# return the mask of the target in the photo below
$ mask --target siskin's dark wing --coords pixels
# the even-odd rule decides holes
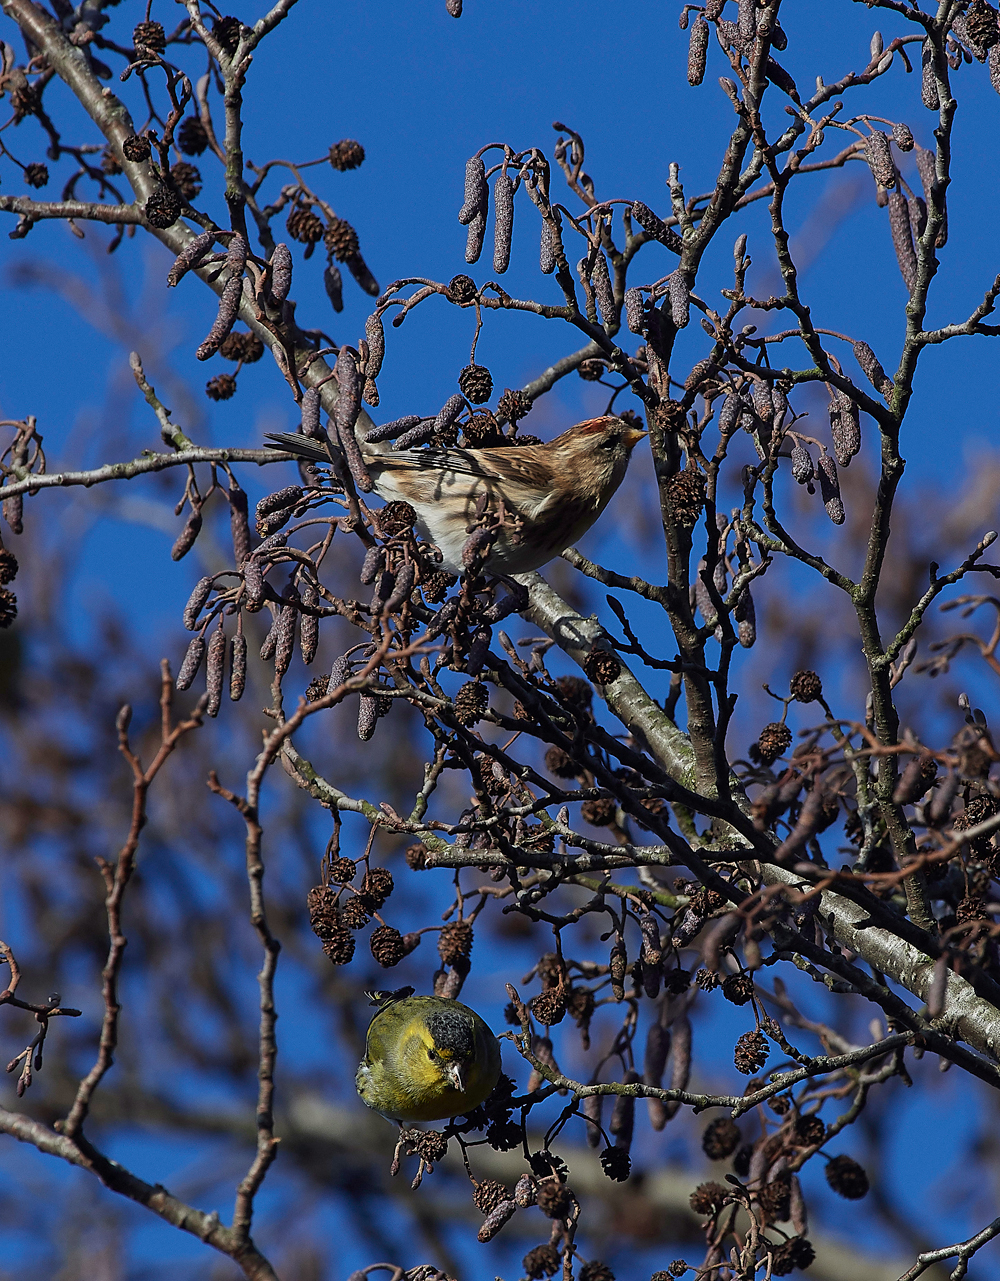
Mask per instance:
[[[303,435],[294,433],[267,433],[267,442],[265,447],[292,453],[305,459],[329,465],[331,461],[329,451],[324,443]]]

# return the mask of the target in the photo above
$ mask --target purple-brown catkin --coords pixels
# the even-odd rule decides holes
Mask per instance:
[[[298,611],[292,604],[282,606],[276,621],[276,637],[274,659],[276,676],[283,676],[288,669],[294,649],[296,622],[298,615]]]
[[[222,293],[216,318],[208,335],[196,351],[196,359],[203,361],[211,357],[229,334],[237,318],[243,290],[243,277],[247,256],[247,244],[239,234],[233,236],[226,257],[225,264],[230,274]]]
[[[505,172],[501,172],[496,178],[494,186],[494,216],[495,230],[493,267],[497,274],[504,274],[509,267],[514,218],[514,188],[512,180]]]
[[[603,1096],[599,1094],[585,1096],[583,1100],[581,1110],[584,1117],[593,1124],[586,1124],[585,1129],[588,1146],[595,1149],[601,1145],[602,1138],[600,1130],[603,1101]]]
[[[922,44],[922,54],[921,58],[922,70],[921,99],[924,106],[933,111],[938,111],[940,106],[936,77],[933,62],[933,46],[931,41],[928,37]]]
[[[453,424],[464,407],[464,398],[456,393],[447,400],[434,420],[433,429],[435,433],[443,432]]]
[[[359,576],[363,585],[371,585],[384,564],[385,551],[380,547],[374,546],[367,550]]]
[[[822,501],[829,517],[834,524],[839,525],[843,524],[845,519],[845,513],[840,491],[839,478],[835,461],[828,453],[821,453],[817,470],[821,488]]]
[[[642,202],[636,201],[631,207],[632,218],[637,222],[646,234],[662,243],[674,252],[680,254],[683,248],[683,240],[669,227],[647,206]]]
[[[385,614],[393,614],[409,597],[413,587],[415,576],[415,566],[411,563],[407,563],[398,571],[394,588],[385,605]]]
[[[888,199],[888,208],[890,228],[894,247],[901,274],[908,290],[912,293],[917,277],[917,261],[914,248],[909,214],[906,197],[900,191],[892,191]]]
[[[251,555],[244,562],[242,568],[246,598],[246,607],[249,612],[257,612],[262,608],[264,597],[263,569],[260,560]]]
[[[485,210],[480,210],[468,225],[467,240],[465,255],[466,262],[470,264],[476,263],[481,255],[485,239],[487,215]]]
[[[362,694],[359,700],[359,706],[357,728],[357,734],[359,739],[364,742],[369,741],[373,736],[377,721],[377,704],[375,699],[368,695]]]
[[[691,86],[697,86],[702,83],[706,69],[709,32],[709,27],[701,14],[699,14],[690,29],[687,74],[688,81]]]
[[[679,268],[668,276],[667,285],[672,321],[677,330],[686,327],[689,322],[690,297],[688,287]]]
[[[412,428],[401,435],[395,442],[395,449],[400,450],[405,450],[428,441],[434,436],[434,419],[422,419]]]
[[[247,645],[246,639],[241,631],[232,639],[230,697],[231,701],[239,701],[244,692],[246,679]]]
[[[215,233],[210,231],[201,234],[193,238],[178,255],[168,274],[167,281],[168,287],[175,287],[187,272],[195,267],[212,247],[215,237]]]
[[[688,1016],[682,1014],[673,1023],[673,1053],[671,1074],[669,1088],[673,1090],[686,1090],[689,1081],[692,1057],[692,1029]],[[667,1119],[672,1118],[682,1105],[678,1102],[672,1101],[664,1105]]]
[[[997,93],[1000,94],[1000,44],[995,44],[989,49],[988,58],[988,66],[990,82]]]
[[[650,1025],[647,1035],[643,1064],[643,1081],[647,1086],[661,1088],[663,1075],[671,1044],[671,1034],[669,1029],[665,1028],[658,1023]],[[651,1124],[657,1132],[663,1129],[668,1118],[662,1100],[649,1098],[647,1102]]]
[[[806,446],[799,441],[796,441],[790,455],[792,476],[800,484],[806,484],[814,478],[815,473],[812,458]]]
[[[360,253],[355,253],[346,259],[346,264],[356,282],[363,291],[373,297],[377,297],[381,292],[379,284],[372,274]]]
[[[316,656],[319,634],[319,618],[315,615],[303,611],[300,622],[300,650],[303,664],[309,666]],[[316,584],[305,578],[302,582],[301,596],[303,605],[316,608],[320,600]]]
[[[719,418],[719,432],[724,436],[731,435],[737,428],[744,405],[740,396],[737,392],[729,392],[724,399]]]
[[[417,415],[408,415],[399,419],[374,427],[368,431],[364,439],[369,444],[396,438],[421,422],[421,418]]]
[[[741,647],[748,649],[752,647],[756,639],[756,621],[754,604],[750,589],[746,586],[737,601],[733,611],[733,617],[737,625],[737,634]]]
[[[560,217],[557,211],[552,208],[548,216],[544,217],[542,221],[539,261],[541,274],[552,274],[556,267],[561,246],[560,223]]]
[[[208,646],[206,670],[206,687],[208,695],[206,709],[208,716],[215,718],[218,714],[221,703],[227,645],[226,637],[221,622],[213,634]]]
[[[902,122],[898,122],[892,126],[892,138],[899,150],[906,152],[911,151],[914,146],[914,141],[912,133],[908,126]]]
[[[206,576],[199,580],[192,592],[183,611],[183,621],[185,629],[192,631],[196,630],[198,615],[206,602],[211,591],[214,580],[212,576]]]
[[[230,508],[231,534],[236,565],[239,569],[250,552],[250,533],[248,519],[248,501],[247,496],[234,477],[230,477],[227,495]]]
[[[751,388],[751,394],[754,410],[761,421],[766,424],[770,424],[773,420],[774,412],[774,407],[769,384],[760,379],[754,379]]]
[[[861,448],[860,422],[857,408],[852,399],[838,389],[834,389],[829,407],[830,423],[836,461],[841,466],[846,467]]]
[[[595,295],[605,327],[613,323],[615,316],[615,308],[614,297],[607,262],[602,252],[598,250],[593,266],[592,279]]]
[[[292,275],[292,256],[287,244],[282,242],[276,244],[270,260],[271,268],[271,278],[270,293],[275,303],[280,307],[288,297]]]
[[[23,495],[19,494],[12,497],[4,499],[2,503],[3,516],[12,531],[16,534],[20,534],[23,529]]]
[[[274,656],[276,648],[280,615],[280,610],[273,616],[271,625],[261,646],[260,653],[260,657],[263,662],[269,662]]]
[[[876,129],[865,141],[864,150],[865,158],[877,183],[889,190],[896,186],[896,173],[891,154],[888,135]]]
[[[936,157],[934,152],[915,145],[914,155],[925,198],[929,209],[933,207],[932,193],[936,178]],[[942,222],[935,240],[935,247],[943,248],[947,241],[947,211],[945,206],[942,211]]]
[[[854,356],[862,370],[873,386],[886,400],[890,399],[895,389],[893,380],[887,376],[883,368],[869,345],[862,341],[858,341],[853,344]]]
[[[927,208],[926,203],[922,197],[914,195],[908,198],[908,207],[912,230],[915,241],[919,240],[926,228],[927,216]]]
[[[341,272],[333,263],[329,263],[324,270],[323,277],[324,289],[335,313],[343,312],[343,281]]]
[[[319,390],[313,386],[305,390],[301,405],[301,433],[309,438],[320,440],[325,438],[320,425],[321,403]]]
[[[193,510],[180,534],[172,547],[171,556],[172,560],[177,561],[184,557],[194,544],[202,526],[203,519],[199,510]]]
[[[633,334],[642,335],[645,329],[643,296],[641,290],[637,288],[630,288],[624,294],[624,310],[628,327]]]
[[[335,410],[335,418],[338,437],[354,481],[360,491],[367,493],[372,491],[373,483],[363,460],[354,429],[361,408],[360,381],[355,357],[346,346],[341,348],[335,370],[340,390]]]
[[[202,636],[195,636],[190,642],[183,660],[175,682],[177,690],[185,690],[190,687],[199,669],[206,650],[206,643]]]
[[[373,381],[377,378],[381,370],[385,352],[385,340],[384,329],[380,316],[373,313],[365,320],[365,332],[369,349],[369,353],[365,368],[365,377]]]
[[[609,1124],[609,1132],[616,1137],[616,1146],[626,1151],[630,1148],[634,1126],[635,1097],[627,1095],[617,1095]],[[623,1084],[630,1085],[637,1084],[641,1079],[638,1073],[629,1069],[624,1076]]]
[[[738,0],[737,34],[741,43],[745,45],[754,40],[756,33],[756,0]]]
[[[463,225],[469,225],[481,211],[484,216],[488,200],[488,185],[486,181],[485,164],[481,157],[475,156],[467,161],[465,175],[465,199],[458,215],[459,222]]]

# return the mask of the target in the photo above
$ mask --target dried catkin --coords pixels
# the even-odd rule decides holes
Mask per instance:
[[[914,249],[907,200],[901,192],[895,191],[889,194],[888,205],[889,222],[895,252],[902,277],[908,290],[912,292],[917,278],[917,261]]]
[[[737,601],[733,611],[733,617],[737,625],[737,634],[741,647],[748,649],[752,647],[756,639],[756,627],[755,608],[750,588],[746,586]]]
[[[668,294],[672,322],[677,329],[685,328],[689,322],[690,295],[686,282],[680,270],[679,268],[669,275],[667,282]]]
[[[934,52],[931,40],[927,37],[922,44],[921,64],[922,68],[921,99],[924,106],[931,110],[938,111],[940,106],[937,84],[937,80],[934,68]]]
[[[673,1023],[672,1065],[669,1089],[685,1091],[689,1082],[692,1057],[692,1031],[691,1024],[686,1014],[682,1014]],[[673,1101],[664,1104],[667,1119],[673,1117],[681,1106],[680,1102]]]
[[[988,60],[988,65],[990,82],[997,93],[1000,93],[1000,44],[995,44],[989,49]]]
[[[366,443],[375,443],[390,439],[394,439],[421,422],[419,415],[408,415],[399,419],[371,428],[364,438]]]
[[[485,239],[487,216],[485,210],[480,210],[468,225],[467,242],[465,254],[466,263],[472,264],[476,263],[481,255]]]
[[[737,392],[730,392],[724,399],[719,418],[719,431],[725,437],[737,430],[744,405],[740,396]]]
[[[601,1146],[602,1139],[601,1130],[601,1119],[604,1095],[594,1094],[586,1096],[583,1100],[581,1110],[588,1123],[585,1128],[588,1146],[595,1149]]]
[[[294,649],[296,623],[298,616],[298,611],[292,604],[285,604],[281,609],[277,617],[275,625],[276,631],[276,639],[274,657],[275,671],[277,676],[283,676],[288,669]]]
[[[919,240],[923,235],[926,228],[927,216],[927,206],[923,198],[912,194],[907,201],[914,241]]]
[[[292,256],[287,244],[283,243],[276,244],[270,260],[271,270],[271,279],[270,292],[275,303],[280,307],[288,297],[292,275]]]
[[[834,388],[829,406],[829,417],[836,461],[840,466],[847,467],[854,456],[860,451],[861,443],[860,421],[857,408],[852,399],[840,390]]]
[[[246,639],[242,632],[238,632],[232,641],[231,664],[230,697],[231,701],[239,701],[244,692],[246,679],[247,645]]]
[[[820,457],[817,470],[821,488],[822,501],[829,517],[834,524],[839,525],[843,524],[845,519],[845,513],[840,491],[839,478],[836,463],[830,455],[824,452]]]
[[[633,334],[642,335],[645,331],[645,317],[642,291],[638,288],[630,288],[624,294],[624,310],[628,327]]]
[[[234,477],[230,477],[227,494],[230,510],[231,535],[236,567],[240,568],[250,552],[250,533],[248,519],[248,501],[247,496]]]
[[[689,38],[689,44],[687,74],[688,81],[691,86],[697,86],[702,83],[706,69],[709,32],[709,26],[700,13],[692,25]]]
[[[180,534],[173,545],[171,552],[171,557],[174,561],[178,561],[186,555],[193,545],[202,527],[203,519],[199,510],[193,510]]]
[[[683,248],[683,240],[670,228],[647,206],[643,202],[635,201],[631,207],[631,215],[646,234],[664,244],[674,252],[680,254]]]
[[[217,717],[221,703],[227,645],[226,637],[220,622],[208,645],[206,671],[207,704],[206,708],[207,714],[212,718]]]
[[[883,368],[869,345],[862,341],[856,341],[853,346],[855,358],[872,385],[884,398],[889,399],[895,390],[893,380],[887,376]]]
[[[395,448],[399,450],[405,450],[420,444],[426,443],[434,434],[434,419],[420,419],[416,425],[399,436],[395,443]]]
[[[271,626],[261,646],[260,653],[260,657],[262,661],[267,662],[273,658],[276,648],[280,615],[280,610],[273,615]]]
[[[303,663],[308,666],[315,658],[318,646],[319,628],[319,617],[303,611],[300,622],[300,650]],[[301,596],[303,605],[312,608],[318,607],[319,597],[316,585],[306,578],[302,583]]]
[[[812,458],[806,446],[797,440],[794,445],[790,456],[792,476],[800,484],[807,484],[814,478],[815,472]]]
[[[354,354],[344,345],[340,350],[335,369],[339,390],[335,411],[337,435],[355,483],[361,491],[367,493],[372,491],[373,483],[365,465],[355,434],[354,427],[361,409],[361,383]]]
[[[769,384],[760,379],[754,379],[751,389],[751,395],[754,410],[761,422],[768,425],[772,422],[774,414],[774,407]]]
[[[205,232],[192,239],[178,255],[168,274],[167,281],[168,287],[175,287],[187,272],[196,266],[212,247],[215,237],[215,232]]]
[[[914,146],[914,139],[910,129],[904,122],[898,122],[892,126],[892,138],[896,145],[901,151],[906,152],[911,151]]]
[[[596,298],[600,311],[602,320],[606,328],[615,321],[615,308],[613,292],[607,263],[603,253],[598,250],[594,263],[592,273],[592,281]]]
[[[262,608],[264,599],[263,569],[260,560],[253,556],[249,556],[244,562],[242,568],[246,600],[246,609],[250,612],[257,612]]]
[[[193,638],[190,642],[176,679],[176,689],[185,690],[190,687],[199,669],[206,650],[206,643],[201,635]]]
[[[896,181],[895,168],[891,154],[888,136],[883,132],[876,130],[865,141],[864,152],[866,160],[877,183],[888,189],[894,188]]]
[[[357,734],[359,739],[364,742],[369,741],[373,736],[378,718],[377,713],[377,704],[376,699],[366,694],[361,694],[359,701],[359,706],[357,728]]]
[[[385,553],[381,547],[373,546],[367,550],[360,573],[360,581],[365,585],[370,585],[374,582],[377,575],[383,566]]]
[[[415,576],[415,566],[411,563],[407,563],[399,571],[396,577],[395,585],[385,604],[385,613],[390,614],[396,611],[409,597],[413,587]]]
[[[555,269],[561,249],[560,216],[555,209],[551,209],[548,215],[543,217],[540,242],[539,261],[542,274],[551,274]]]
[[[737,30],[740,42],[745,45],[754,40],[756,33],[756,0],[738,0]]]
[[[493,267],[497,274],[504,274],[509,266],[514,220],[514,183],[505,172],[501,172],[496,178],[494,186],[494,250]]]
[[[435,419],[433,425],[434,434],[445,431],[454,423],[464,407],[464,398],[456,393],[447,400]]]
[[[385,340],[384,329],[381,318],[376,314],[372,314],[365,320],[365,332],[369,350],[368,359],[365,366],[365,377],[374,381],[380,373],[385,353]]]
[[[458,215],[458,221],[463,225],[469,225],[479,212],[484,214],[488,200],[488,185],[486,181],[485,164],[481,157],[475,156],[467,161],[465,175],[465,199]]]
[[[335,313],[343,312],[343,283],[341,271],[331,262],[324,270],[323,277],[324,289]]]
[[[211,591],[214,580],[212,576],[206,576],[199,580],[192,592],[183,611],[183,623],[186,630],[193,631],[197,626],[197,619],[200,612],[206,602]]]
[[[627,1152],[630,1148],[634,1127],[635,1098],[629,1095],[617,1095],[609,1124],[609,1132],[617,1138],[615,1146]],[[631,1085],[637,1084],[642,1078],[633,1070],[627,1070],[622,1084]]]
[[[301,405],[301,433],[311,439],[322,440],[324,436],[320,425],[321,403],[319,390],[313,386],[305,390]]]

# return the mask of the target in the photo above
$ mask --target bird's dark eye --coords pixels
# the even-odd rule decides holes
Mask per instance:
[[[427,1051],[429,1060],[434,1061],[436,1057],[436,1051],[432,1048]]]
[[[620,442],[620,436],[616,435],[612,435],[605,438],[601,443],[600,448],[607,450],[611,450],[617,447]]]

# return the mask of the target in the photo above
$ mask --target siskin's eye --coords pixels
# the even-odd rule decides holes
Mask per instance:
[[[436,1057],[436,1051],[432,1048],[427,1050],[428,1060],[434,1061]]]
[[[620,442],[620,436],[616,435],[612,435],[605,438],[601,443],[599,447],[605,450],[612,450],[617,447]]]

